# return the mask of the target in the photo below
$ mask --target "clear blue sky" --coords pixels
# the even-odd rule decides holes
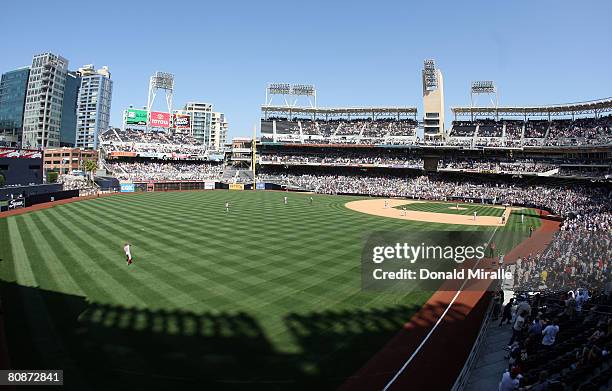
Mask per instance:
[[[445,76],[446,107],[469,104],[469,83],[473,80],[496,80],[502,105],[564,103],[612,96],[612,1],[453,1],[443,2],[367,1],[151,1],[110,0],[99,2],[37,0],[28,2],[10,1],[0,5],[0,23],[3,33],[0,43],[0,73],[30,63],[33,53],[52,51],[69,59],[71,70],[92,62],[97,67],[109,65],[114,80],[111,125],[120,125],[122,109],[130,104],[145,106],[149,76],[157,70],[175,73],[175,108],[191,99],[213,103],[216,110],[225,112],[230,123],[230,136],[249,135],[260,117],[259,106],[265,101],[265,87],[268,82],[312,83],[317,86],[319,106],[372,105],[415,106],[421,110],[421,70],[423,58],[434,58]]]

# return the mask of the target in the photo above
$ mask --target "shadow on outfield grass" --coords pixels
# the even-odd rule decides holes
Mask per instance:
[[[65,389],[87,390],[196,389],[264,389],[268,390],[335,389],[362,366],[393,337],[419,308],[400,305],[382,309],[301,314],[293,313],[285,316],[285,323],[302,350],[298,353],[279,352],[273,347],[256,319],[245,313],[198,314],[181,311],[154,311],[89,303],[82,297],[0,282],[0,289],[8,348],[12,367],[24,369],[44,368],[64,370]],[[452,311],[448,315],[450,320],[462,318]],[[432,324],[423,323],[420,327],[427,328]],[[430,309],[440,313],[443,308]]]

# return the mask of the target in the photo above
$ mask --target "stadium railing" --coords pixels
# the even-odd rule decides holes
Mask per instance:
[[[469,381],[472,368],[476,361],[479,355],[481,345],[485,338],[487,333],[488,327],[492,324],[491,319],[493,312],[494,304],[494,300],[491,298],[486,312],[481,324],[480,330],[467,359],[451,390],[452,391],[461,391],[465,389]]]

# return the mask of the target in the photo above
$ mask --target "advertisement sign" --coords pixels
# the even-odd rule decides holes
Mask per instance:
[[[126,125],[147,125],[148,115],[147,110],[131,109],[126,109]]]
[[[191,118],[189,115],[181,114],[174,114],[173,123],[175,128],[178,129],[189,129],[191,126]]]
[[[25,207],[25,198],[23,197],[16,197],[18,198],[9,199],[8,202],[8,208],[9,210],[21,208]]]
[[[0,158],[41,158],[42,156],[41,152],[36,150],[24,150],[14,149],[0,148]]]
[[[152,111],[150,114],[150,127],[170,128],[170,113]]]
[[[136,157],[138,153],[132,152],[125,151],[127,152],[121,151],[113,151],[108,154],[111,157]]]
[[[214,190],[215,188],[215,182],[212,182],[206,181],[204,185],[204,189],[207,190]]]
[[[229,184],[229,190],[244,190],[244,184],[234,183],[233,184]]]
[[[121,183],[120,186],[120,192],[124,193],[133,192],[135,191],[135,185],[132,183]]]
[[[257,182],[256,185],[256,190],[265,190],[265,183],[263,182]]]

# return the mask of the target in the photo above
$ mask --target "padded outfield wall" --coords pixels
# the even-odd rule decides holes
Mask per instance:
[[[42,158],[26,158],[4,157],[0,157],[0,173],[5,177],[5,185],[43,184]]]

